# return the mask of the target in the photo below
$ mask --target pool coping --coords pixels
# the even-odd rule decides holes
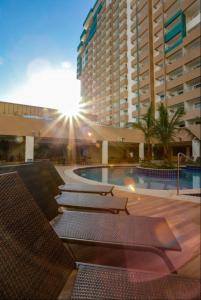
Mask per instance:
[[[192,202],[201,204],[200,203],[201,201],[200,197],[188,195],[184,195],[186,194],[191,193],[200,193],[200,189],[185,189],[187,190],[181,189],[179,195],[177,195],[177,190],[160,190],[136,188],[134,193],[129,187],[120,186],[118,185],[114,185],[117,190],[133,193],[145,195],[158,197],[167,198],[175,200],[180,200]],[[102,167],[109,167],[113,166],[115,167],[120,166],[118,167],[134,166],[138,164],[98,164],[96,165],[82,165],[66,166],[66,169],[64,170],[64,174],[74,180],[77,181],[88,184],[102,184],[111,186],[113,184],[104,183],[84,178],[78,175],[74,172],[75,170],[80,169]]]

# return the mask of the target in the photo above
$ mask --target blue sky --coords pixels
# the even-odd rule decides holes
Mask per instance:
[[[94,4],[95,0],[0,0],[0,101],[7,101],[29,103],[35,99],[19,99],[20,95],[19,89],[24,91],[30,83],[37,89],[37,83],[33,83],[32,75],[38,78],[37,73],[45,70],[63,72],[62,75],[67,69],[68,75],[71,71],[71,78],[76,66],[76,49],[79,42],[79,37],[82,31],[82,24],[89,10]],[[29,94],[25,94],[25,98],[29,98]],[[44,101],[41,97],[40,101]],[[40,94],[43,96],[44,92]]]

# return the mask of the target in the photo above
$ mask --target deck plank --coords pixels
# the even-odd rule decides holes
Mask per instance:
[[[131,215],[141,215],[155,217],[165,217],[174,233],[181,245],[182,249],[182,253],[172,253],[168,255],[173,260],[177,259],[181,261],[178,273],[189,277],[200,278],[200,209],[200,204],[185,201],[175,200],[152,196],[142,195],[126,192],[115,190],[115,196],[121,196],[128,197],[128,208]]]

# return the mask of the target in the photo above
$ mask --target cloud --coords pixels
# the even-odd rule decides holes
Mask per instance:
[[[0,56],[0,64],[1,66],[4,62],[4,59]]]
[[[77,104],[80,100],[80,86],[79,82],[76,78],[76,72],[75,67],[73,67],[71,63],[67,61],[63,61],[57,65],[53,65],[50,61],[44,59],[38,58],[31,61],[27,66],[26,79],[24,83],[23,83],[10,93],[9,98],[12,102],[45,107],[56,108],[64,112],[68,110],[71,107]]]

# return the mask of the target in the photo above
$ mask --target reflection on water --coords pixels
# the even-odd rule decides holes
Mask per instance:
[[[200,187],[200,185],[201,177],[198,175],[192,175],[193,179],[193,188],[195,189]]]
[[[104,183],[108,183],[108,168],[102,168],[102,182]]]
[[[76,173],[81,176],[88,179],[97,181],[116,185],[127,186],[131,186],[135,188],[156,189],[167,190],[172,189],[176,189],[176,178],[173,179],[156,177],[152,177],[137,173],[137,169],[133,167],[112,167],[108,168],[89,168],[77,170]],[[201,188],[201,175],[199,171],[195,171],[183,169],[180,176],[180,188],[182,189]]]

